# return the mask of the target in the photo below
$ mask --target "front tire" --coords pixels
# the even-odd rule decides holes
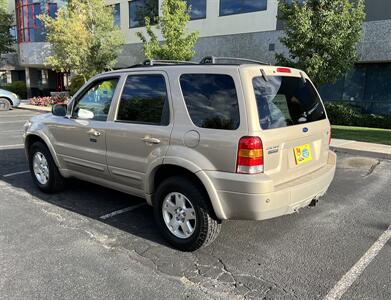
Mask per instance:
[[[156,222],[163,235],[172,246],[183,251],[194,251],[202,247],[206,247],[214,241],[220,232],[221,226],[221,222],[215,218],[206,193],[196,184],[189,179],[175,176],[167,179],[160,184],[155,194],[154,201],[154,213]]]
[[[55,163],[49,150],[46,145],[41,142],[36,142],[32,144],[29,150],[29,166],[32,177],[34,182],[38,188],[42,191],[46,193],[54,193],[63,190],[65,183],[65,179],[61,175]]]

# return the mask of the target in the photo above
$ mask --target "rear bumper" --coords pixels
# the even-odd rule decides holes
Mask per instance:
[[[263,220],[293,213],[299,209],[309,205],[313,199],[317,199],[325,194],[334,177],[336,166],[336,154],[330,150],[327,164],[321,168],[311,173],[289,182],[275,186],[270,178],[264,174],[253,176],[234,174],[219,172],[205,172],[208,176],[216,189],[222,211],[221,215],[225,216],[225,219]]]

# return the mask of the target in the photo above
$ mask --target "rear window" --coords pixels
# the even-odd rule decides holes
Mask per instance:
[[[292,77],[269,76],[266,82],[263,77],[256,77],[252,80],[255,93],[260,123],[263,130],[286,127],[300,124],[304,124],[325,119],[326,117],[324,109],[320,99],[314,87],[308,80],[304,83],[302,78]]]
[[[182,91],[189,114],[194,124],[199,127],[203,128],[229,130],[236,130],[239,126],[240,120],[237,94],[234,81],[232,77],[228,75],[218,74],[186,74],[181,76],[180,81]]]

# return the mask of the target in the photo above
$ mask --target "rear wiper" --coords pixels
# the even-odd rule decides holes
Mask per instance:
[[[305,112],[302,114],[306,117],[310,115],[315,111],[316,111],[319,106],[319,103],[318,103],[314,105],[314,107],[306,112]]]

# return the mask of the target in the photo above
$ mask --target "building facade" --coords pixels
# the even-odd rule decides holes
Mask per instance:
[[[196,45],[196,56],[192,59],[197,60],[209,55],[243,57],[275,63],[275,53],[286,53],[287,51],[279,41],[282,34],[282,27],[277,18],[278,10],[278,0],[187,0],[191,10],[191,20],[188,26],[189,31],[197,30],[201,35]],[[324,99],[330,101],[336,100],[344,101],[361,106],[368,112],[391,114],[391,87],[388,83],[388,78],[391,78],[391,0],[366,0],[366,20],[363,26],[363,35],[362,40],[358,46],[359,60],[354,69],[335,84],[322,87],[321,92]],[[115,23],[121,28],[125,38],[124,50],[118,59],[118,68],[125,67],[144,61],[142,46],[136,34],[139,31],[145,33],[144,20],[145,16],[153,17],[161,14],[160,8],[162,0],[106,0],[107,5],[113,6]],[[31,75],[31,69],[39,70],[43,65],[44,57],[48,47],[47,43],[30,39],[38,33],[21,30],[18,25],[19,56],[17,68],[26,69],[26,80],[30,79],[29,87],[36,84]],[[49,15],[54,11],[54,3],[59,7],[63,1],[46,1],[53,7],[48,10]],[[42,2],[42,0],[16,0],[24,2]]]
[[[6,59],[3,59],[0,63],[0,75],[2,78],[2,84],[10,83],[14,81],[25,81],[29,97],[49,95],[51,91],[60,91],[64,89],[64,74],[58,73],[52,70],[46,66],[45,61],[50,52],[50,46],[46,39],[46,33],[43,25],[38,16],[42,14],[46,14],[55,18],[58,8],[66,3],[66,0],[55,1],[47,0],[10,0],[8,3],[8,9],[15,17],[15,28],[13,31],[17,42],[15,46],[16,50],[15,53],[6,55]]]

